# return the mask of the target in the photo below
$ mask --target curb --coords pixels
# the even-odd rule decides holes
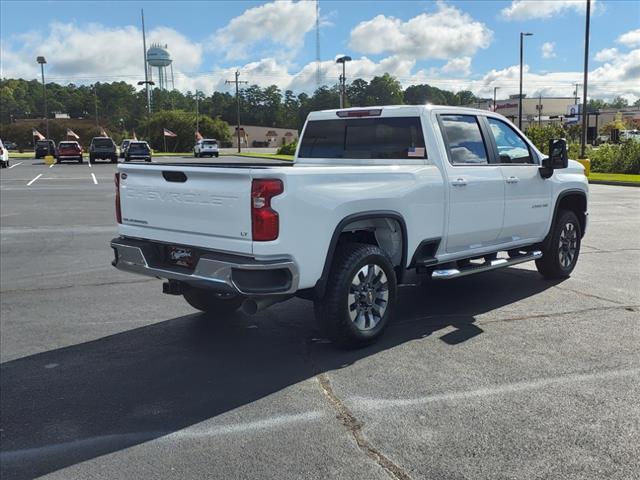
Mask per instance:
[[[636,187],[640,187],[640,183],[632,182],[619,182],[615,181],[597,180],[589,180],[589,184],[593,184],[606,185],[615,186]]]

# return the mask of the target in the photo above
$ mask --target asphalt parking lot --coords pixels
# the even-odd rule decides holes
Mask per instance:
[[[1,255],[0,348],[0,459],[2,480],[35,478],[78,479],[149,478],[192,479],[336,478],[355,479],[640,479],[640,189],[591,185],[590,222],[578,265],[570,280],[545,282],[529,264],[473,277],[401,288],[399,312],[380,344],[345,353],[317,338],[311,303],[296,298],[256,315],[214,320],[193,310],[180,298],[161,294],[161,281],[120,273],[111,266],[112,252],[107,243],[115,236],[113,164],[45,166],[41,161],[19,160],[0,172]]]

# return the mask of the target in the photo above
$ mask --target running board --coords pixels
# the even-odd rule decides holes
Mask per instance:
[[[437,269],[432,272],[432,279],[439,280],[443,280],[456,278],[469,275],[511,266],[530,261],[535,260],[542,257],[542,251],[534,251],[529,253],[506,259],[497,259],[478,265],[472,265],[466,268],[458,269],[454,268],[446,269]]]

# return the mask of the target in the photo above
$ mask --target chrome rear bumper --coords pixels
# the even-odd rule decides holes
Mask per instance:
[[[167,264],[158,252],[167,245],[153,242],[120,237],[110,241],[115,255],[112,265],[121,270],[153,277],[181,282],[196,287],[209,289],[223,293],[231,293],[251,296],[296,293],[299,281],[299,274],[296,264],[290,260],[260,261],[250,258],[205,251],[200,254],[195,267],[191,270],[186,268]]]

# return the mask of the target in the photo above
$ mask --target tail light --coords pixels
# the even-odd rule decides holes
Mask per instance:
[[[277,212],[271,208],[271,199],[284,191],[282,180],[274,179],[254,179],[252,183],[251,195],[252,237],[253,241],[269,241],[277,239],[279,234],[279,217]]]
[[[116,190],[115,199],[115,205],[116,217],[117,223],[121,224],[122,222],[121,208],[120,195],[120,177],[118,171],[114,176]]]

